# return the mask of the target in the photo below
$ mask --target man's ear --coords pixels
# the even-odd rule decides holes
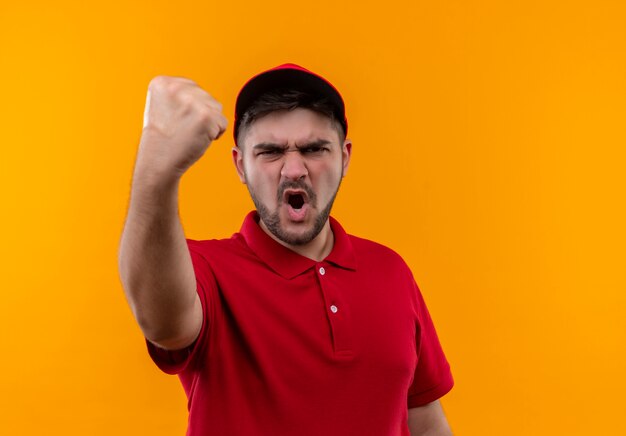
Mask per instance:
[[[345,177],[349,165],[351,154],[352,144],[351,140],[346,138],[343,144],[342,151],[342,177]]]
[[[232,154],[233,162],[236,168],[239,178],[242,183],[246,184],[246,181],[243,160],[243,152],[238,146],[232,147]]]

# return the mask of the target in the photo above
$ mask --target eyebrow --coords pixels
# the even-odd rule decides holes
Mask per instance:
[[[284,149],[288,148],[283,145],[275,143],[269,142],[262,142],[254,145],[252,148],[255,149],[260,149],[264,150],[273,149]],[[318,147],[330,144],[332,142],[324,139],[317,139],[319,140],[312,141],[296,147],[298,149],[303,149],[311,147]]]

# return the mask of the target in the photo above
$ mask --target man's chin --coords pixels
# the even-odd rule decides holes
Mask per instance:
[[[307,244],[317,237],[321,229],[319,230],[315,229],[313,224],[297,223],[290,223],[286,225],[281,223],[278,228],[270,229],[276,238],[289,245],[299,246]]]

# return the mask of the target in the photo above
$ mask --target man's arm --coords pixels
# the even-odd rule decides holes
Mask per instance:
[[[120,244],[119,257],[120,277],[131,309],[146,338],[154,344],[167,349],[181,349],[193,343],[200,331],[203,319],[201,303],[196,290],[195,273],[178,213],[178,190],[180,178],[189,167],[203,155],[211,142],[222,134],[226,127],[226,120],[221,113],[221,105],[188,78],[159,76],[150,82],[144,120],[144,126],[134,171],[129,209]]]
[[[408,424],[411,436],[451,436],[452,433],[440,403],[438,399],[424,406],[412,408],[408,409]]]

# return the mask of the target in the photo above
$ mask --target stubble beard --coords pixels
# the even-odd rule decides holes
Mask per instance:
[[[320,233],[327,221],[341,183],[341,178],[333,195],[327,204],[317,215],[314,220],[312,228],[303,234],[296,234],[288,232],[282,227],[279,211],[283,201],[283,191],[290,188],[296,189],[300,188],[306,191],[309,197],[310,205],[314,207],[317,205],[316,196],[314,192],[307,186],[303,183],[295,182],[287,182],[280,186],[278,190],[278,205],[276,211],[272,212],[261,202],[248,183],[247,187],[260,218],[270,232],[279,240],[289,245],[298,246],[304,245],[310,242]]]

